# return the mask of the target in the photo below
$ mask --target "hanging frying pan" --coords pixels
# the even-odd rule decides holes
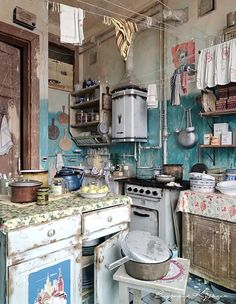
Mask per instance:
[[[64,136],[60,139],[59,143],[59,147],[64,151],[66,151],[70,150],[72,145],[72,141],[68,138],[66,132],[66,128],[64,128]]]
[[[59,136],[60,132],[58,127],[55,124],[55,118],[51,118],[51,125],[48,126],[48,138],[52,140],[56,140]]]
[[[67,125],[68,123],[68,115],[69,114],[65,113],[65,105],[63,105],[62,108],[62,112],[60,112],[60,114],[58,116],[58,121],[60,125]]]

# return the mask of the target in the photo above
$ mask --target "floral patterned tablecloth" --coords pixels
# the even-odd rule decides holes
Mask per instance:
[[[232,222],[236,222],[236,197],[224,195],[220,193],[202,193],[189,190],[185,190],[180,192],[180,194],[177,206],[177,211],[185,212],[203,216],[208,217],[215,218]]]

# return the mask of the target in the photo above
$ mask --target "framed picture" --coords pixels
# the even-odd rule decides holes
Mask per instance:
[[[208,13],[214,10],[215,8],[215,0],[198,0],[198,16],[203,16]]]

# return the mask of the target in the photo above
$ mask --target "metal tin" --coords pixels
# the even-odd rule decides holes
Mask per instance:
[[[230,27],[236,25],[236,11],[234,11],[227,14],[227,27]]]
[[[44,205],[48,204],[49,196],[49,188],[45,187],[42,187],[38,189],[37,192],[37,204],[40,205]]]

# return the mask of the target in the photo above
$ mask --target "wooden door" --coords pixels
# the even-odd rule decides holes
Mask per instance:
[[[7,174],[12,173],[13,177],[17,172],[17,161],[20,154],[20,53],[19,49],[2,42],[0,42],[0,107],[0,118],[5,113],[7,122],[11,135],[11,139],[13,143],[13,147],[9,150],[8,154],[0,155],[0,161],[1,167],[0,172]]]
[[[82,304],[81,287],[81,250],[78,250],[74,247],[69,247],[50,254],[30,260],[26,262],[15,265],[8,268],[8,274],[9,278],[8,285],[9,304],[21,303],[28,304],[34,304],[36,303],[41,304],[52,303],[75,304]]]

